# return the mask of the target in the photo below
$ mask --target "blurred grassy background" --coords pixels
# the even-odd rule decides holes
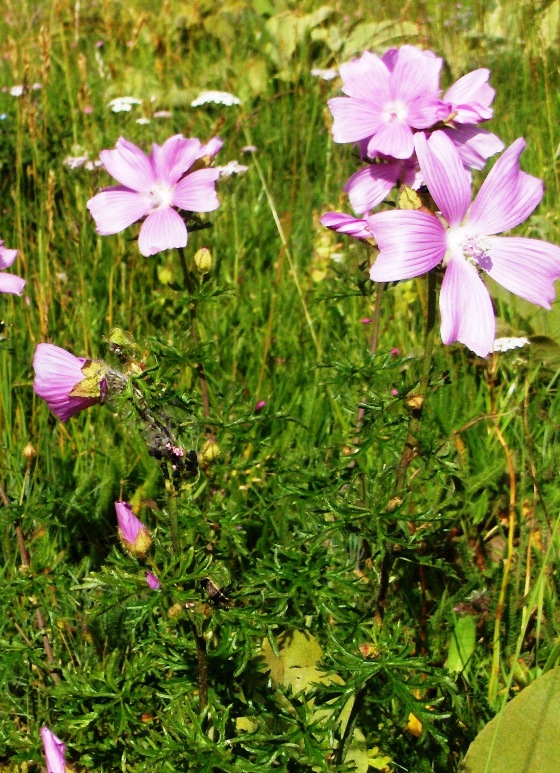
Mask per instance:
[[[405,42],[430,47],[445,58],[444,87],[469,70],[488,66],[496,93],[495,118],[488,127],[507,142],[524,135],[523,169],[545,179],[547,191],[541,207],[519,233],[558,242],[559,147],[558,44],[559,3],[413,2],[371,6],[238,0],[227,2],[148,2],[6,2],[0,25],[0,239],[21,251],[13,270],[29,281],[23,298],[1,297],[0,400],[0,464],[2,548],[0,760],[8,770],[24,770],[24,761],[41,759],[37,728],[46,721],[72,742],[72,759],[86,770],[263,770],[271,763],[270,736],[240,744],[238,755],[229,753],[227,718],[239,717],[252,678],[240,676],[267,631],[308,628],[325,646],[327,663],[361,694],[360,723],[370,750],[378,745],[398,770],[453,770],[474,734],[499,706],[499,694],[487,698],[493,657],[497,688],[524,683],[555,662],[558,638],[558,395],[560,315],[532,310],[503,292],[496,301],[501,331],[540,336],[538,346],[502,356],[490,367],[461,347],[437,347],[432,383],[421,431],[422,456],[411,465],[409,494],[395,534],[388,506],[410,416],[405,397],[417,387],[423,346],[424,280],[399,284],[383,295],[378,356],[368,353],[375,294],[365,270],[370,257],[365,247],[325,231],[317,220],[327,209],[350,209],[339,191],[357,164],[350,149],[332,143],[327,100],[340,85],[311,76],[312,67],[332,68],[368,47],[377,52]],[[62,426],[33,395],[31,361],[36,343],[49,340],[82,356],[105,356],[104,338],[115,324],[131,332],[165,384],[194,400],[190,442],[200,450],[204,425],[194,363],[203,360],[210,390],[211,422],[223,455],[192,489],[192,512],[203,512],[204,527],[185,526],[199,552],[184,558],[185,600],[195,599],[207,557],[227,563],[240,606],[233,623],[217,610],[216,699],[225,713],[223,735],[209,752],[190,709],[195,678],[185,665],[163,690],[164,676],[194,656],[191,642],[175,653],[175,633],[147,626],[159,601],[150,596],[140,601],[130,562],[115,550],[113,500],[122,497],[140,504],[151,528],[166,532],[157,515],[165,500],[160,471],[131,426],[96,408]],[[210,217],[213,228],[191,234],[187,252],[208,245],[216,263],[197,309],[198,345],[191,341],[189,304],[172,287],[181,277],[174,253],[144,259],[138,252],[134,227],[117,236],[97,237],[85,203],[110,178],[102,169],[71,168],[64,159],[85,155],[92,161],[122,135],[145,149],[177,132],[205,140],[218,134],[225,143],[216,163],[236,159],[250,170],[219,182],[220,209]],[[511,478],[492,416],[504,435],[517,483],[516,555],[498,642],[492,643],[506,545]],[[53,686],[33,615],[37,602],[45,608],[62,684]],[[384,626],[371,618],[382,559],[390,549],[395,555]],[[344,770],[294,750],[275,745],[279,770]],[[384,666],[361,682],[349,653],[368,642],[385,653]],[[450,661],[465,615],[474,621],[469,665]],[[241,106],[190,105],[205,88],[229,91],[241,98]],[[424,666],[409,661],[408,705],[390,664],[424,656]],[[415,699],[424,706],[422,738],[403,730]],[[20,522],[31,554],[31,569],[23,572],[13,528]],[[107,102],[123,95],[142,100],[128,112],[111,112]],[[357,454],[351,455],[359,402],[367,406]],[[269,722],[281,712],[269,695]]]

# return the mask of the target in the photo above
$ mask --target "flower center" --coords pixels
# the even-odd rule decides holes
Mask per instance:
[[[450,257],[449,253],[456,255],[462,254],[466,260],[476,267],[479,267],[487,271],[492,270],[491,247],[491,243],[484,235],[478,234],[467,233],[463,227],[457,228],[450,228],[447,235],[447,246],[449,251],[448,255],[444,261],[445,266],[448,262]]]
[[[387,103],[384,107],[382,114],[382,121],[387,124],[396,123],[404,123],[408,113],[407,107],[403,101],[395,100]]]
[[[160,208],[167,207],[172,204],[173,196],[173,188],[169,186],[169,184],[158,182],[150,189],[150,197],[152,200],[155,209]]]
[[[488,240],[482,236],[472,235],[465,238],[462,245],[463,253],[468,260],[476,266],[478,265],[488,272],[492,267],[492,262],[490,254],[490,244]]]

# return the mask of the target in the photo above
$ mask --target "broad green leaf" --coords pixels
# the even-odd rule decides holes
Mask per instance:
[[[502,712],[487,724],[472,743],[464,761],[464,773],[558,773],[560,765],[560,668],[555,668],[537,679],[506,705]]]
[[[274,63],[280,67],[286,65],[292,57],[298,44],[303,42],[307,33],[313,28],[322,23],[333,12],[329,7],[323,6],[312,13],[303,15],[289,12],[275,15],[266,21],[265,28],[271,40],[266,47],[266,51]]]
[[[314,682],[322,681],[326,674],[319,670],[316,665],[323,655],[321,647],[313,636],[306,632],[295,631],[290,633],[285,633],[278,637],[278,643],[279,658],[275,655],[269,642],[265,640],[263,644],[263,657],[275,685],[286,687],[290,686],[295,693],[306,690]]]
[[[366,49],[378,50],[382,52],[391,45],[402,43],[412,43],[419,33],[417,24],[411,22],[389,21],[385,20],[380,22],[366,22],[356,25],[347,37],[341,53],[342,62],[362,53]]]
[[[476,640],[476,624],[474,618],[470,616],[456,618],[451,638],[449,642],[448,655],[445,666],[449,671],[459,673],[465,670],[474,651]]]

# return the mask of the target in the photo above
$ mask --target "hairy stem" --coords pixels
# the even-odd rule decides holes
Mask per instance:
[[[428,298],[425,341],[421,375],[417,394],[409,395],[408,399],[412,412],[412,416],[399,463],[397,467],[395,485],[395,495],[389,504],[390,508],[395,509],[402,504],[408,469],[412,461],[420,452],[418,438],[421,425],[422,413],[426,395],[429,387],[435,331],[436,311],[436,277],[435,272],[431,270],[428,274]],[[392,561],[392,550],[389,548],[384,555],[380,572],[380,582],[376,605],[378,614],[382,619],[384,611],[384,603],[386,598]],[[392,530],[395,526],[394,521],[390,526]]]

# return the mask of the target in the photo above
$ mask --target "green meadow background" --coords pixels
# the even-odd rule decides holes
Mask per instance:
[[[405,42],[432,49],[445,59],[442,87],[474,68],[489,67],[496,95],[490,128],[508,144],[521,135],[528,143],[520,164],[547,184],[543,203],[517,233],[559,243],[559,1],[369,3],[332,2],[90,0],[4,1],[0,22],[0,239],[21,252],[11,271],[28,279],[22,298],[0,295],[0,769],[17,772],[45,770],[38,728],[46,724],[65,741],[73,771],[412,771],[455,771],[479,730],[519,691],[558,663],[560,655],[558,590],[560,313],[540,311],[493,287],[500,333],[531,337],[531,346],[481,361],[460,345],[444,347],[437,336],[427,400],[418,426],[413,399],[421,377],[427,292],[424,278],[377,291],[366,274],[373,255],[366,246],[323,229],[318,218],[329,209],[350,210],[341,187],[358,165],[351,148],[333,144],[327,99],[339,92],[340,81],[311,76],[312,68],[333,68],[368,48],[378,53]],[[236,160],[249,171],[219,181],[220,208],[206,219],[212,227],[190,233],[187,260],[203,245],[211,250],[214,265],[193,300],[180,291],[181,265],[172,251],[144,259],[136,246],[137,225],[116,236],[98,237],[85,203],[111,180],[102,168],[70,167],[64,159],[86,155],[92,162],[122,136],[146,150],[174,134],[225,141],[215,164]],[[62,425],[32,392],[32,356],[38,342],[50,341],[81,356],[110,358],[106,339],[115,326],[130,332],[148,369],[149,389],[172,414],[186,444],[199,452],[200,474],[179,497],[182,554],[170,554],[164,478],[133,417],[115,406],[94,407]],[[157,593],[145,587],[145,565],[124,554],[118,542],[113,503],[128,499],[155,536],[152,558],[163,586]],[[201,712],[196,648],[201,638],[207,643],[209,706]],[[406,487],[396,491],[397,472],[411,426],[421,450],[408,466]],[[190,105],[207,88],[232,92],[241,105]],[[211,414],[204,416],[196,364],[205,366]],[[126,95],[142,100],[128,112],[111,112],[108,101]],[[228,603],[212,603],[204,590],[208,578],[226,594]],[[208,431],[220,448],[208,453]]]

